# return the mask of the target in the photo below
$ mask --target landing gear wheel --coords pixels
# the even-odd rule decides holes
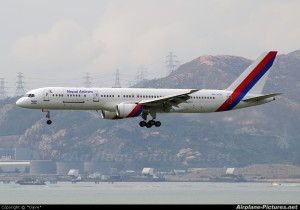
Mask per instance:
[[[46,117],[47,119],[46,123],[49,125],[53,123],[52,122],[50,118],[50,111],[47,109],[42,109],[42,112],[46,112]]]
[[[144,121],[142,121],[139,123],[140,127],[145,127],[147,123]]]
[[[159,127],[161,126],[161,122],[160,121],[156,121],[156,111],[158,110],[154,109],[150,109],[150,107],[145,106],[144,108],[143,106],[143,111],[142,115],[143,121],[142,121],[139,123],[140,127],[144,127],[151,128],[152,126]],[[149,115],[153,118],[147,122],[147,117]]]
[[[147,123],[150,124],[151,126],[154,125],[155,125],[155,121],[153,120],[151,120]]]
[[[160,121],[156,121],[155,124],[156,127],[160,127],[161,126],[161,122]]]

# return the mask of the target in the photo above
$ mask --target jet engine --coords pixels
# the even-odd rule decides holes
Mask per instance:
[[[126,118],[135,117],[139,116],[142,112],[143,111],[143,107],[139,104],[131,104],[121,103],[117,105],[116,110],[117,116],[121,118]]]
[[[103,119],[113,119],[111,120],[115,119],[119,119],[121,118],[117,116],[116,112],[112,112],[103,110],[101,110],[101,115]]]

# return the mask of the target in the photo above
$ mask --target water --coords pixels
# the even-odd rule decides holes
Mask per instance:
[[[105,182],[97,184],[86,182],[79,182],[75,184],[68,182],[58,182],[57,184],[35,185],[19,185],[14,183],[4,184],[0,183],[0,204],[300,204],[300,183],[284,183],[278,186],[273,186],[269,183],[223,183],[201,182],[147,182],[143,183],[139,182],[116,182],[112,184]]]

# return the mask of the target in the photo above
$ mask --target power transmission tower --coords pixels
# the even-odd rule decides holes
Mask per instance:
[[[4,78],[0,78],[0,99],[2,99],[6,98],[6,93],[4,83],[5,85]]]
[[[120,76],[119,71],[117,68],[116,73],[115,83],[113,87],[114,88],[121,88],[120,80]]]
[[[20,96],[25,94],[25,92],[23,84],[24,84],[23,80],[24,76],[23,78],[23,73],[19,72],[17,76],[17,80],[16,84],[17,84],[15,95],[16,96]]]
[[[167,65],[166,65],[168,72],[168,74],[170,74],[177,69],[180,65],[178,60],[175,59],[177,59],[177,55],[176,57],[175,52],[169,52],[169,53],[166,58],[168,59],[166,61]]]
[[[85,81],[84,83],[85,87],[90,87],[91,83],[89,73],[86,73],[86,76],[84,77]]]
[[[138,67],[138,71],[136,77],[137,83],[138,83],[146,79],[146,73],[147,75],[146,67],[143,66],[145,65],[141,65]]]

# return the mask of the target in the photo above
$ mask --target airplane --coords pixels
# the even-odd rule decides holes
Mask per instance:
[[[20,107],[34,109],[41,109],[46,115],[48,125],[52,124],[50,117],[50,110],[94,110],[101,113],[102,118],[114,120],[127,118],[142,117],[142,121],[139,122],[140,127],[144,127],[151,128],[152,126],[161,127],[161,122],[156,119],[158,113],[203,113],[229,111],[259,105],[274,101],[276,96],[282,93],[262,94],[262,91],[268,76],[270,67],[272,66],[278,51],[263,52],[228,88],[222,90],[204,89],[165,89],[143,88],[97,88],[75,87],[47,87],[31,90],[22,97],[16,101],[16,105]],[[149,114],[152,119],[147,121]]]

